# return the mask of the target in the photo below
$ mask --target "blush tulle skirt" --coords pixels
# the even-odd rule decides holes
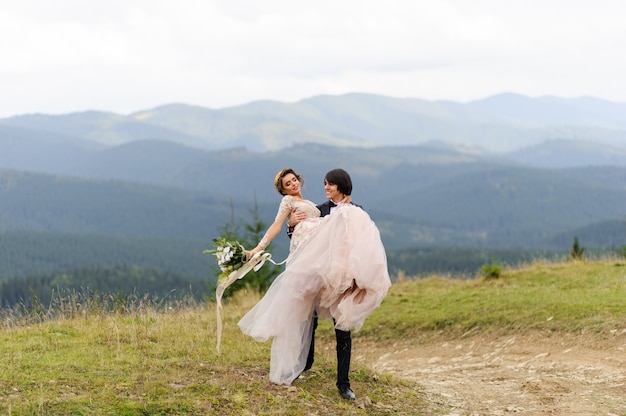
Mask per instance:
[[[292,237],[289,257],[286,263],[285,271],[278,276],[263,297],[238,323],[243,333],[259,341],[272,340],[270,363],[270,381],[279,384],[290,384],[304,370],[312,333],[312,319],[315,313],[321,318],[334,318],[336,329],[359,331],[367,317],[382,302],[391,284],[388,272],[386,256],[378,229],[365,211],[353,205],[341,205],[331,215],[306,220],[297,226]]]

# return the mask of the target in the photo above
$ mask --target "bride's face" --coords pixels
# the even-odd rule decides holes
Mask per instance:
[[[286,194],[287,195],[298,195],[300,192],[300,182],[294,174],[291,173],[286,175],[286,176],[282,178],[282,187]]]

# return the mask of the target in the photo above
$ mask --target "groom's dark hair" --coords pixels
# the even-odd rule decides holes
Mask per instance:
[[[325,181],[332,185],[337,185],[337,189],[342,193],[347,196],[351,195],[352,189],[352,183],[349,173],[342,169],[334,169],[325,174]]]

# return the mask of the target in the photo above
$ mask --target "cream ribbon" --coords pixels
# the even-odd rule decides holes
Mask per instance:
[[[216,347],[219,355],[220,350],[222,333],[222,299],[224,291],[227,288],[238,279],[242,279],[246,274],[252,270],[257,271],[268,261],[278,266],[283,264],[287,261],[285,260],[279,263],[274,262],[271,258],[271,253],[262,251],[258,252],[240,268],[230,273],[228,277],[219,284],[215,291],[217,310],[216,308],[217,322],[217,343]]]

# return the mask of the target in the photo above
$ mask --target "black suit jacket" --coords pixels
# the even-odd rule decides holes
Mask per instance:
[[[331,202],[332,201],[328,200],[322,204],[316,206],[320,211],[320,216],[323,217],[329,214],[330,214],[331,204]],[[354,205],[362,209],[364,209],[359,205],[355,204],[351,202],[351,205]]]
[[[329,200],[328,200],[322,204],[316,206],[319,211],[320,209],[320,216],[323,217],[329,214],[330,214],[331,204],[330,206],[331,201]]]

